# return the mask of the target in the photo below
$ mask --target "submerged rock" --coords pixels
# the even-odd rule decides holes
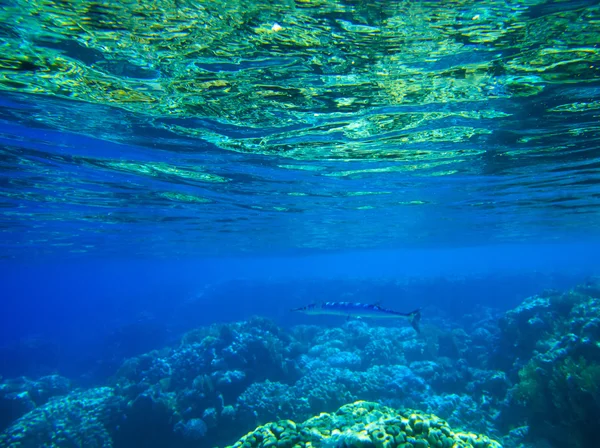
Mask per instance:
[[[411,411],[398,411],[375,403],[361,401],[342,406],[336,413],[323,413],[300,424],[287,420],[267,424],[256,429],[242,438],[232,446],[233,448],[306,447],[312,446],[331,447],[385,447],[408,446],[422,448],[430,447],[435,448],[453,447],[502,448],[499,443],[483,435],[453,431],[444,420],[434,416]]]

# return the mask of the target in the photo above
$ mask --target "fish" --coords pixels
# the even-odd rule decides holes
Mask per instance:
[[[291,311],[312,315],[337,315],[350,317],[367,318],[407,318],[415,331],[420,334],[420,329],[419,325],[421,317],[421,310],[420,308],[408,313],[404,313],[382,307],[378,304],[369,304],[353,302],[323,302],[318,304],[312,304],[302,307],[292,309]]]

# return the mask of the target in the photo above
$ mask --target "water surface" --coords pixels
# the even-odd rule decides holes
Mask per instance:
[[[112,3],[8,0],[0,8],[0,242],[4,258],[59,254],[78,257],[84,255],[189,256],[235,254],[288,254],[349,249],[452,246],[531,241],[547,242],[598,239],[600,183],[600,8],[596,2],[494,1],[421,2],[355,1],[124,1]]]

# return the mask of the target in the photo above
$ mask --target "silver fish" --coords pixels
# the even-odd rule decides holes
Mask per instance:
[[[415,310],[409,313],[403,313],[382,307],[377,304],[367,304],[351,302],[324,302],[319,304],[315,304],[293,309],[290,311],[313,315],[337,315],[350,317],[373,318],[407,318],[417,333],[420,333],[419,325],[421,316],[420,309]]]

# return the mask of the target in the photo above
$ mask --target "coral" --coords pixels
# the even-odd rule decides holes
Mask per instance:
[[[444,419],[452,426],[463,427],[468,421],[468,426],[477,431],[492,435],[496,432],[495,423],[491,414],[487,408],[489,407],[485,397],[477,402],[471,395],[463,394],[444,394],[431,397],[427,400],[426,405],[423,409]]]
[[[512,399],[516,402],[523,405],[530,406],[533,411],[541,411],[545,408],[546,400],[545,391],[540,377],[544,374],[542,370],[539,370],[535,362],[528,362],[519,372],[519,381],[513,389],[512,392]]]
[[[502,446],[505,448],[541,448],[544,446],[542,443],[532,444],[528,444],[527,441],[529,430],[528,426],[520,426],[510,430],[509,433],[502,438]]]
[[[406,364],[406,353],[413,354],[415,358],[423,358],[424,342],[415,339],[413,330],[408,327],[382,327],[374,326],[358,320],[351,320],[339,328],[318,331],[309,342],[310,348],[308,355],[314,358],[322,360],[336,367],[345,367],[353,369],[363,368],[376,365]]]
[[[437,358],[437,362],[431,361],[417,361],[410,364],[411,370],[416,374],[424,378],[429,386],[433,388],[436,392],[459,392],[465,389],[471,376],[470,369],[464,360],[460,359],[456,360],[452,360],[448,358]]]
[[[515,360],[521,359],[526,360],[531,358],[538,342],[546,337],[546,335],[552,332],[553,313],[551,309],[551,301],[547,298],[535,296],[527,299],[520,306],[513,310],[507,312],[503,318],[499,322],[502,334],[500,342],[502,346],[498,352],[497,365],[507,370],[511,368]],[[511,354],[507,358],[506,354]]]
[[[70,405],[77,415],[79,403],[73,394],[58,414],[63,433],[79,433],[90,446],[192,447],[221,445],[233,442],[243,433],[260,425],[265,425],[246,446],[262,446],[266,439],[278,445],[361,446],[385,446],[402,433],[407,447],[439,446],[435,434],[451,433],[450,427],[468,427],[516,446],[541,433],[547,421],[553,430],[567,432],[562,422],[546,417],[550,410],[557,416],[570,413],[564,420],[577,429],[595,415],[593,398],[598,396],[599,373],[600,300],[584,297],[582,292],[565,294],[553,292],[531,298],[504,316],[500,327],[494,325],[498,313],[483,307],[469,309],[462,328],[439,313],[429,318],[418,338],[410,327],[382,326],[353,319],[336,327],[296,326],[286,332],[264,318],[197,329],[186,334],[179,345],[149,352],[125,361],[112,382],[118,409],[108,418],[100,417],[87,423],[60,417]],[[22,404],[19,414],[32,411],[15,424],[23,426],[50,395],[31,382],[9,390],[6,380],[0,387],[0,402]],[[382,406],[419,409],[446,419],[448,425],[435,418],[417,413],[415,418],[429,423],[427,438],[418,438],[409,411],[398,413]],[[464,434],[444,438],[457,446],[499,446]],[[71,386],[57,378],[45,380],[55,393],[66,393]],[[266,423],[288,418],[307,422],[294,427],[290,422]],[[40,440],[46,440],[50,434],[34,428],[25,434],[42,433]],[[343,406],[357,400],[377,401],[377,405],[367,403]],[[530,415],[535,409],[542,416],[537,420]],[[512,430],[530,425],[530,430]],[[321,412],[332,413],[310,419]],[[494,362],[493,355],[504,362]],[[17,434],[11,428],[6,434]]]
[[[285,418],[301,421],[323,412],[331,412],[352,401],[368,400],[395,407],[423,409],[449,419],[451,426],[467,425],[487,434],[492,433],[493,419],[508,387],[508,380],[502,372],[487,369],[479,355],[489,352],[495,336],[488,310],[483,309],[469,316],[470,322],[484,322],[481,326],[473,325],[469,332],[451,326],[441,318],[425,327],[422,335],[417,338],[410,327],[378,326],[354,319],[334,328],[299,326],[286,332],[264,318],[198,329],[185,334],[179,345],[152,351],[125,361],[113,380],[114,393],[119,399],[118,424],[108,425],[106,437],[115,447],[132,446],[192,446],[198,443],[208,446],[230,443],[242,433],[267,422]],[[23,399],[27,411],[41,405],[26,395]],[[582,309],[580,319],[590,322],[589,313]],[[586,331],[592,335],[596,328],[588,324]],[[68,421],[69,432],[77,425]],[[472,396],[464,395],[465,391],[472,391]]]
[[[326,362],[333,367],[346,368],[352,370],[359,369],[362,363],[361,359],[359,355],[355,353],[342,351],[329,357]]]
[[[600,300],[584,295],[576,290],[561,293],[552,290],[547,292],[545,296],[536,296],[528,298],[519,306],[513,310],[508,311],[500,321],[501,336],[500,341],[500,349],[497,353],[498,357],[498,365],[508,370],[515,365],[523,365],[537,353],[552,349],[553,341],[561,338],[569,334],[574,334],[582,336],[600,334]]]
[[[48,448],[73,448],[83,446],[93,448],[111,448],[113,445],[110,433],[115,422],[115,415],[119,414],[120,399],[115,396],[112,388],[102,387],[83,391],[75,391],[64,397],[51,398],[46,404],[35,409],[25,415],[0,435],[0,446],[8,448],[37,448],[41,446]]]
[[[152,434],[146,443],[167,445],[174,432],[181,439],[189,439],[198,436],[197,428],[206,428],[202,437],[203,443],[220,444],[232,437],[230,428],[239,426],[244,419],[249,425],[243,429],[255,426],[252,411],[236,405],[236,401],[248,388],[266,381],[294,382],[299,376],[297,359],[302,353],[302,348],[295,344],[290,336],[267,319],[254,318],[243,322],[212,326],[205,329],[194,330],[183,337],[180,346],[151,352],[126,361],[115,377],[114,383],[117,393],[125,397],[128,403],[124,413],[128,421],[121,426],[116,439],[128,446],[139,442],[139,434],[148,433],[144,429],[148,422],[152,422]],[[269,405],[265,404],[265,415],[272,415]]]
[[[207,432],[208,428],[206,424],[203,420],[198,418],[194,418],[187,421],[181,421],[176,424],[174,428],[175,433],[179,435],[186,441],[196,442],[203,439]]]
[[[182,418],[176,406],[175,393],[165,393],[154,387],[138,395],[121,408],[120,415],[122,420],[113,437],[116,446],[120,447],[127,446],[140,446],[151,447],[168,445],[173,436],[175,423]]]
[[[4,380],[0,385],[0,431],[7,427],[14,421],[23,415],[37,407],[44,404],[51,398],[55,396],[66,395],[69,391],[71,387],[71,383],[68,379],[58,375],[48,375],[33,381],[24,377],[8,380]]]
[[[262,426],[243,437],[232,448],[305,447],[317,446],[328,447],[375,447],[379,448],[405,446],[420,448],[456,447],[500,448],[500,444],[486,436],[452,431],[446,422],[434,416],[411,411],[399,411],[374,403],[361,401],[342,406],[336,413],[328,414],[324,413],[299,424],[284,420]]]
[[[296,389],[291,386],[276,382],[267,381],[260,383],[255,383],[240,395],[237,401],[237,406],[242,419],[248,422],[248,426],[254,426],[262,424],[272,420],[278,420],[289,416],[293,416],[298,419],[304,419],[313,414],[309,401],[306,397],[299,397]]]
[[[478,313],[473,313],[469,318],[481,325],[473,325],[470,333],[458,329],[436,330],[429,327],[430,340],[424,335],[418,339],[404,328],[370,326],[362,321],[349,321],[340,328],[326,329],[303,327],[291,331],[300,337],[307,353],[298,356],[298,365],[303,375],[294,383],[289,384],[267,381],[250,385],[238,398],[236,406],[241,420],[254,426],[282,418],[291,418],[297,421],[322,412],[330,412],[347,403],[357,400],[370,400],[393,406],[424,408],[434,412],[445,408],[444,397],[458,397],[469,389],[474,397],[461,395],[459,399],[448,398],[447,402],[456,405],[456,409],[447,410],[444,414],[456,424],[466,424],[490,433],[510,383],[504,372],[485,368],[489,363],[483,357],[488,356],[500,330],[491,326],[495,316],[489,310],[481,308]],[[440,335],[449,335],[456,347],[456,357],[438,356],[437,340]],[[472,346],[476,346],[476,356],[471,356]],[[474,368],[466,358],[470,358],[479,368]],[[479,329],[478,335],[471,334]]]
[[[467,388],[470,393],[477,395],[486,394],[492,396],[505,396],[510,384],[506,376],[505,372],[497,370],[489,370],[471,369],[472,378]]]
[[[582,291],[591,290],[591,286],[562,293],[551,291],[544,296],[526,300],[523,305],[508,313],[503,323],[503,339],[504,350],[500,353],[518,369],[518,376],[514,379],[516,383],[509,392],[501,421],[505,428],[529,424],[529,436],[547,439],[552,445],[576,448],[595,446],[597,436],[594,431],[595,423],[600,420],[600,345],[597,341],[600,333],[600,299],[584,295]],[[519,354],[517,358],[511,356],[515,351]]]
[[[240,414],[245,416],[245,420],[254,422],[254,426],[268,421],[286,417],[304,419],[312,415],[333,410],[346,403],[358,400],[368,400],[413,406],[423,404],[429,391],[427,383],[405,366],[375,366],[364,371],[352,371],[348,369],[338,369],[327,366],[308,372],[293,385],[287,385],[272,382],[256,383],[249,387],[240,397],[237,404]]]
[[[536,357],[519,372],[520,381],[514,388],[513,399],[530,411],[529,422],[533,435],[543,434],[550,440],[562,446],[581,448],[594,445],[597,438],[595,431],[595,422],[600,421],[600,362],[586,360],[583,356],[576,358],[569,356],[552,363],[543,363]]]

